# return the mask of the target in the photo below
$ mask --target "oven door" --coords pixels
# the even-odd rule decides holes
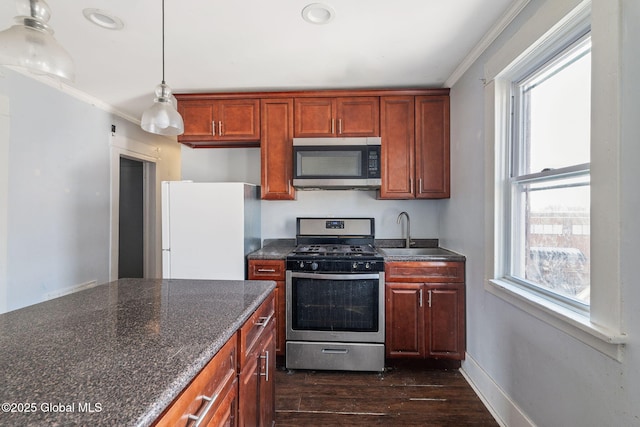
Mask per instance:
[[[359,274],[347,273],[314,273],[286,271],[286,337],[288,341],[307,341],[384,343],[384,272]]]

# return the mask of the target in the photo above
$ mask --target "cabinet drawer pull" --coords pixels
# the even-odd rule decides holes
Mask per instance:
[[[263,317],[265,316],[259,317],[259,319],[255,324],[255,326],[262,326],[263,328],[267,326],[271,319],[273,315],[274,314],[271,314],[267,317]]]
[[[269,351],[264,351],[265,355],[263,356],[264,355],[259,356],[261,360],[262,359],[265,359],[265,373],[261,372],[260,375],[265,377],[265,381],[268,382],[269,380]]]
[[[275,273],[276,271],[275,269],[261,268],[260,268],[256,271],[259,273]]]
[[[330,348],[325,348],[321,350],[322,353],[329,354],[346,354],[348,353],[348,349]]]
[[[206,406],[200,415],[201,416],[188,415],[188,419],[195,421],[192,427],[199,427],[202,423],[204,419],[215,403],[218,397],[219,392],[213,395],[214,396],[208,397],[203,395],[202,398],[204,401],[208,402]]]

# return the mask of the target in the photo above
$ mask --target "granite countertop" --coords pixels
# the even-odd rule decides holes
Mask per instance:
[[[384,260],[389,262],[398,261],[460,261],[464,262],[466,260],[465,256],[450,250],[439,247],[439,243],[438,239],[412,239],[413,248],[430,248],[422,253],[398,254],[385,253],[385,248],[402,248],[405,243],[404,239],[376,239],[375,244],[376,248],[384,258]],[[263,259],[284,260],[289,253],[296,247],[295,239],[274,239],[272,240],[265,240],[264,245],[261,249],[251,253],[246,257],[250,260],[259,260]]]
[[[104,285],[0,315],[0,346],[2,353],[0,361],[0,402],[4,403],[0,417],[0,425],[41,426],[103,425],[114,426],[146,426],[152,423],[250,316],[275,287],[273,281],[227,281],[136,279],[122,279]]]
[[[273,239],[264,241],[263,247],[247,255],[247,259],[252,260],[262,260],[266,259],[277,260],[284,260],[289,253],[295,249],[296,245],[295,239]]]

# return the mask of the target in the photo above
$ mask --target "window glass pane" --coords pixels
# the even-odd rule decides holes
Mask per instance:
[[[569,56],[548,65],[521,85],[523,105],[522,121],[524,145],[522,153],[527,157],[522,160],[522,174],[538,173],[545,169],[554,169],[590,162],[590,99],[591,63],[590,44],[587,40],[571,51]]]
[[[515,199],[518,206],[514,216],[515,224],[515,242],[519,242],[514,249],[513,275],[540,288],[586,304],[589,304],[590,264],[590,195],[589,174],[578,177],[554,179],[533,183],[515,183]]]

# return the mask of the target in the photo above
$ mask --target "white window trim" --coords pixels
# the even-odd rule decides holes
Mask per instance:
[[[627,338],[622,329],[620,267],[620,247],[621,243],[619,158],[620,154],[620,103],[621,91],[619,78],[621,25],[620,18],[620,0],[555,0],[544,3],[535,14],[485,65],[485,157],[486,173],[485,192],[486,196],[485,217],[495,219],[486,223],[485,290],[503,299],[529,314],[559,329],[614,359],[620,361]],[[507,158],[510,129],[509,113],[510,109],[510,80],[506,77],[518,73],[518,68],[528,55],[544,52],[552,43],[585,20],[590,18],[592,45],[592,107],[608,114],[592,114],[591,135],[591,191],[592,195],[591,224],[591,305],[589,314],[583,315],[526,291],[515,283],[504,279],[507,268],[502,251],[508,247],[505,223],[503,194],[508,194],[503,180],[508,166]]]

